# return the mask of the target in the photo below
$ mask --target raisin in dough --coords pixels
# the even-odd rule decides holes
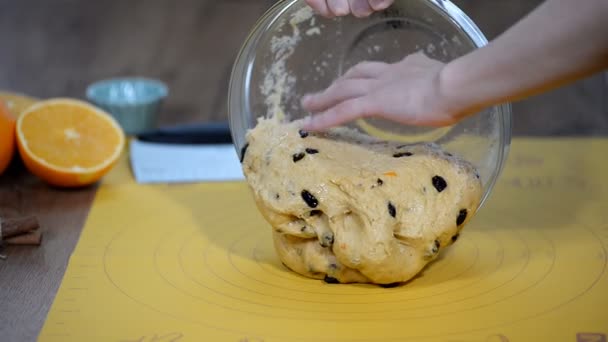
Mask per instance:
[[[482,195],[482,186],[475,169],[468,162],[444,152],[432,143],[402,146],[373,140],[346,128],[337,128],[325,133],[310,134],[299,129],[300,122],[280,123],[275,119],[260,119],[256,127],[247,133],[247,144],[241,154],[243,170],[259,210],[272,227],[274,244],[279,257],[288,268],[307,277],[324,279],[328,282],[390,284],[408,281],[416,275],[444,249],[456,241],[460,230],[474,214]]]

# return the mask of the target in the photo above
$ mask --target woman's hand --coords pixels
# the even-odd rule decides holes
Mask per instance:
[[[364,17],[368,16],[374,12],[383,10],[390,6],[393,2],[393,0],[306,0],[306,3],[318,13],[323,16],[329,18],[339,16],[345,16],[351,14],[357,17]]]
[[[445,64],[426,58],[422,53],[413,54],[398,63],[390,64],[372,62],[357,65],[320,94],[304,97],[302,103],[304,109],[314,113],[308,123],[308,130],[319,130],[367,116],[377,116],[412,125],[438,126],[451,124],[486,107],[502,103],[517,101],[573,82],[608,68],[608,0],[546,0],[530,13],[487,45]],[[358,1],[320,0],[306,0],[309,4],[325,15],[344,14],[365,3],[374,9],[389,5],[390,1]],[[370,12],[357,9],[358,14]]]
[[[468,113],[464,106],[457,106],[453,100],[449,105],[442,93],[441,74],[445,64],[427,57],[421,51],[408,56],[399,62],[392,64],[377,62],[364,62],[353,67],[326,89],[318,94],[308,95],[302,99],[302,107],[313,114],[305,123],[305,128],[312,131],[322,130],[364,117],[382,117],[399,123],[422,126],[442,126],[452,124]]]

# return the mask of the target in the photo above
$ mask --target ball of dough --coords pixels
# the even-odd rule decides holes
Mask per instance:
[[[471,164],[460,158],[444,152],[434,144],[401,145],[377,140],[346,128],[336,128],[324,133],[308,133],[299,129],[301,122],[281,123],[275,119],[260,119],[255,127],[247,133],[247,144],[241,155],[243,170],[257,206],[263,216],[272,225],[274,245],[280,260],[291,270],[307,277],[325,280],[332,283],[358,283],[391,284],[405,282],[413,278],[443,250],[455,242],[461,230],[474,214],[482,196],[483,188],[476,170]]]

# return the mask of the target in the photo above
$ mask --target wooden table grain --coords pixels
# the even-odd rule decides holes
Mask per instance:
[[[83,98],[86,85],[98,79],[122,75],[140,75],[162,79],[169,85],[171,93],[161,116],[160,124],[226,120],[226,92],[232,63],[250,28],[275,0],[117,0],[95,1],[59,0],[0,0],[0,89],[17,91],[40,97],[66,96]],[[31,341],[36,340],[63,276],[70,256],[77,242],[96,192],[96,186],[75,190],[64,190],[50,187],[27,172],[18,159],[7,172],[0,176],[0,216],[37,215],[45,238],[41,247],[8,247],[3,252],[9,259],[0,262],[0,341]],[[608,76],[598,75],[541,96],[514,104],[514,134],[531,136],[588,135],[608,135]],[[541,0],[521,0],[490,2],[482,0],[455,0],[491,40],[538,4]]]
[[[97,186],[74,190],[63,190],[50,187],[26,171],[21,163],[17,160],[6,173],[0,177],[0,217],[14,217],[34,214],[38,219],[43,236],[42,246],[7,246],[0,253],[7,255],[7,260],[0,260],[0,323],[0,341],[31,341],[36,339],[64,274],[69,258],[78,239],[82,227],[95,194]]]

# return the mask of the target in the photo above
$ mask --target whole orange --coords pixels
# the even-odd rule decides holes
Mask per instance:
[[[15,119],[6,106],[3,101],[0,101],[0,175],[5,171],[12,160],[15,152]]]
[[[5,91],[0,90],[0,102],[4,102],[9,111],[13,114],[15,118],[18,118],[21,113],[30,106],[40,100],[31,96],[20,93]]]

